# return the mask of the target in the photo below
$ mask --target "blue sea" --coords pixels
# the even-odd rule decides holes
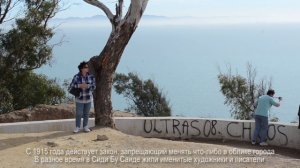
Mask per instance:
[[[233,74],[238,73],[246,77],[247,63],[251,63],[257,72],[257,81],[264,79],[272,79],[272,86],[276,92],[276,96],[283,96],[283,101],[281,107],[271,109],[271,116],[277,116],[281,122],[290,122],[299,120],[297,115],[300,102],[300,24],[280,24],[254,23],[252,24],[239,24],[223,25],[219,24],[203,25],[145,25],[141,24],[137,29],[125,50],[117,70],[123,73],[136,72],[144,79],[152,79],[162,89],[170,103],[173,116],[221,118],[232,118],[230,114],[230,108],[224,104],[224,97],[220,91],[220,86],[217,77],[219,71],[226,72],[229,65]],[[52,78],[58,78],[61,82],[65,79],[71,79],[78,70],[77,67],[80,62],[100,53],[104,46],[111,31],[109,26],[83,26],[55,28],[57,33],[51,42],[55,43],[61,40],[65,41],[61,45],[54,48],[54,57],[50,66],[44,66],[36,71]],[[127,101],[122,97],[113,93],[112,100],[114,109],[122,110],[127,107]]]

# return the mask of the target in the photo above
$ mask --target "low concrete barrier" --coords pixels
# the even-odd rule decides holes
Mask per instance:
[[[1,123],[0,126],[0,133],[37,133],[49,131],[73,131],[75,127],[75,119],[64,119],[62,120],[52,120],[38,121],[26,122],[6,123]],[[89,127],[91,127],[95,126],[94,122],[94,118],[90,118],[89,121]],[[82,127],[82,122],[81,125]]]
[[[114,117],[115,123],[117,129],[128,134],[146,137],[165,138],[197,139],[207,138],[210,139],[236,140],[243,141],[250,141],[253,133],[255,124],[254,121],[244,120],[234,120],[212,119],[194,118],[172,117]],[[72,131],[75,126],[75,119],[66,119],[64,120],[53,120],[29,122],[8,123],[0,124],[0,133],[27,133],[51,131]],[[275,146],[279,146],[297,149],[300,149],[300,129],[298,129],[296,124],[289,124],[273,123],[269,123],[268,143]],[[90,128],[94,126],[94,118],[90,118],[89,123]]]
[[[125,117],[123,118],[115,118],[115,123],[117,128],[124,133],[146,137],[167,138],[196,139],[208,138],[215,139],[247,141],[250,143],[252,134],[253,134],[255,127],[255,122],[247,120],[230,120],[216,119],[190,118],[186,118],[158,117],[149,117],[145,118],[141,117]],[[300,131],[296,124],[289,124],[273,123],[269,123],[268,139],[268,143],[271,145],[292,148],[296,149],[300,149]]]

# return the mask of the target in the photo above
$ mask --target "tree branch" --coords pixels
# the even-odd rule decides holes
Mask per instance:
[[[131,0],[131,3],[129,7],[125,17],[124,20],[125,21],[131,23],[135,23],[137,26],[137,22],[138,24],[144,12],[148,2],[148,0]]]
[[[113,24],[113,22],[114,16],[108,7],[101,2],[97,0],[84,0],[85,2],[89,4],[97,7],[101,9],[106,15],[112,24]]]
[[[124,0],[118,0],[119,2],[120,3],[116,4],[116,20],[117,22],[121,20],[122,19],[123,11],[123,6]]]
[[[11,0],[10,0],[7,2],[6,2],[5,6],[6,5],[4,10],[2,13],[2,6],[0,6],[0,10],[1,8],[0,13],[0,24],[2,24],[10,8],[11,4]],[[2,4],[2,1],[1,2]]]
[[[46,15],[46,19],[45,19],[43,27],[46,28],[47,26],[48,21],[52,18],[54,17],[57,12],[56,6],[57,8],[58,6],[58,5],[61,0],[53,0],[54,5],[55,4],[49,13]]]

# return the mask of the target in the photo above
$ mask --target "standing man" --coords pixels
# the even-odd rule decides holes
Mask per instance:
[[[70,83],[69,91],[72,87],[76,88],[80,88],[80,92],[79,96],[75,97],[76,103],[76,126],[73,132],[76,133],[80,131],[81,119],[82,117],[83,119],[83,130],[86,132],[90,132],[90,130],[88,126],[89,113],[93,99],[93,95],[92,92],[96,87],[95,83],[95,79],[93,75],[89,74],[89,70],[88,63],[84,61],[78,65],[78,67],[79,73],[74,76],[71,85]]]
[[[298,129],[300,129],[300,104],[299,106],[298,114],[299,122]]]
[[[259,135],[260,139],[260,146],[267,146],[268,144],[266,143],[267,139],[268,131],[268,116],[270,109],[273,106],[271,105],[278,107],[280,106],[281,97],[279,97],[279,101],[278,103],[274,101],[273,96],[275,95],[275,91],[270,89],[269,91],[268,89],[267,95],[264,95],[260,97],[256,103],[255,118],[255,130],[253,135],[252,142],[253,145],[256,144],[256,141]]]

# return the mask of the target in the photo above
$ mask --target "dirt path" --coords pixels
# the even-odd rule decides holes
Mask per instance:
[[[115,167],[130,168],[174,168],[207,167],[220,167],[233,168],[237,167],[241,168],[245,167],[250,168],[270,167],[275,168],[284,168],[288,167],[295,168],[300,168],[300,151],[282,148],[268,147],[264,148],[257,146],[253,146],[247,143],[228,141],[229,142],[210,141],[194,142],[165,140],[153,138],[144,138],[136,136],[127,135],[115,130],[107,128],[98,128],[89,133],[82,133],[74,134],[70,132],[53,132],[22,134],[0,134],[0,167],[7,168],[29,168],[34,167],[59,168],[72,167],[79,168],[92,167],[111,168]],[[97,141],[97,135],[106,135],[109,140]]]

